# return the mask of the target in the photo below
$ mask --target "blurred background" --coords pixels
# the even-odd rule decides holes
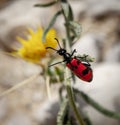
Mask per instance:
[[[75,17],[75,21],[77,21],[81,24],[82,28],[81,36],[79,40],[73,45],[73,49],[76,48],[78,53],[83,54],[88,54],[96,59],[92,65],[94,76],[93,81],[89,84],[81,84],[85,82],[77,79],[76,87],[85,92],[102,105],[107,108],[114,111],[120,111],[120,71],[120,0],[68,0],[72,8]],[[56,5],[48,8],[44,8],[32,7],[36,4],[40,2],[41,3],[50,2],[50,0],[30,0],[0,0],[0,93],[4,92],[4,91],[20,82],[41,71],[42,73],[42,68],[33,64],[25,62],[21,59],[15,58],[8,55],[3,52],[11,52],[15,48],[20,46],[16,39],[16,36],[20,36],[24,38],[24,31],[29,27],[35,29],[39,26],[46,27],[52,18],[55,13],[60,9],[60,5]],[[4,97],[0,98],[0,125],[55,125],[57,113],[59,109],[58,86],[56,85],[52,85],[51,90],[52,99],[50,101],[47,95],[45,82],[42,76],[41,76],[29,84],[26,85],[12,93]],[[88,105],[83,105],[83,110],[87,113],[91,120],[94,125],[120,125],[120,121],[104,116]],[[59,16],[54,26],[57,31],[59,37],[65,37],[64,21],[62,16]]]

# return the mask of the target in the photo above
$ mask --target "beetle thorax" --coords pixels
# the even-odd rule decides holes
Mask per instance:
[[[66,62],[70,62],[71,58],[71,55],[68,53],[67,52],[65,49],[61,49],[56,52],[61,56],[63,56],[63,57]]]

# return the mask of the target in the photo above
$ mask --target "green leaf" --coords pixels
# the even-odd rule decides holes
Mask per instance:
[[[55,67],[55,71],[56,75],[60,76],[59,77],[59,80],[62,82],[64,79],[64,74],[63,70],[58,67]]]
[[[74,20],[74,18],[71,6],[69,4],[69,18],[70,20]]]
[[[53,5],[57,3],[59,1],[55,0],[57,1],[53,1],[49,3],[43,4],[35,4],[34,7],[48,7]]]
[[[48,26],[44,31],[42,38],[43,43],[45,40],[46,35],[50,29],[54,24],[56,20],[56,19],[62,12],[63,11],[58,11],[53,17]]]
[[[70,21],[71,20],[72,22],[73,18],[73,13],[70,5],[66,0],[62,0],[61,6],[62,6],[63,13],[65,17],[66,20]]]
[[[76,89],[73,89],[75,93],[77,93],[82,97],[83,97],[84,100],[94,108],[98,111],[107,116],[112,118],[119,119],[120,119],[120,112],[116,112],[109,110],[105,108],[99,104],[86,94],[85,93],[80,91]]]
[[[75,37],[79,38],[80,36],[81,31],[82,33],[82,28],[80,24],[74,21],[70,21],[69,23],[71,30],[75,36]]]

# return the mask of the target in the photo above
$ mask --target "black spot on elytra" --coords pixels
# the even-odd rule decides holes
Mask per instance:
[[[78,68],[78,66],[73,66],[72,64],[71,69],[72,71]]]
[[[77,62],[78,66],[80,63],[80,61],[78,59]]]
[[[77,66],[72,66],[72,70],[74,70],[78,68]]]
[[[83,76],[84,75],[88,74],[89,70],[87,67],[86,69],[82,71]]]
[[[74,69],[77,69],[79,67],[75,66],[74,65]]]

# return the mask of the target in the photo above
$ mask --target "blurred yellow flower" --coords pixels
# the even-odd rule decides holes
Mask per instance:
[[[15,56],[16,54],[20,57],[28,61],[35,62],[39,62],[40,60],[40,59],[44,58],[49,51],[46,50],[46,47],[50,46],[51,47],[56,48],[57,44],[54,38],[56,38],[56,31],[53,29],[49,30],[49,31],[46,36],[46,40],[44,43],[42,40],[43,30],[42,28],[38,28],[36,32],[35,33],[32,29],[28,29],[29,35],[30,35],[28,39],[26,40],[22,38],[18,37],[17,36],[18,41],[22,44],[22,47],[18,49],[16,53],[15,52]]]

